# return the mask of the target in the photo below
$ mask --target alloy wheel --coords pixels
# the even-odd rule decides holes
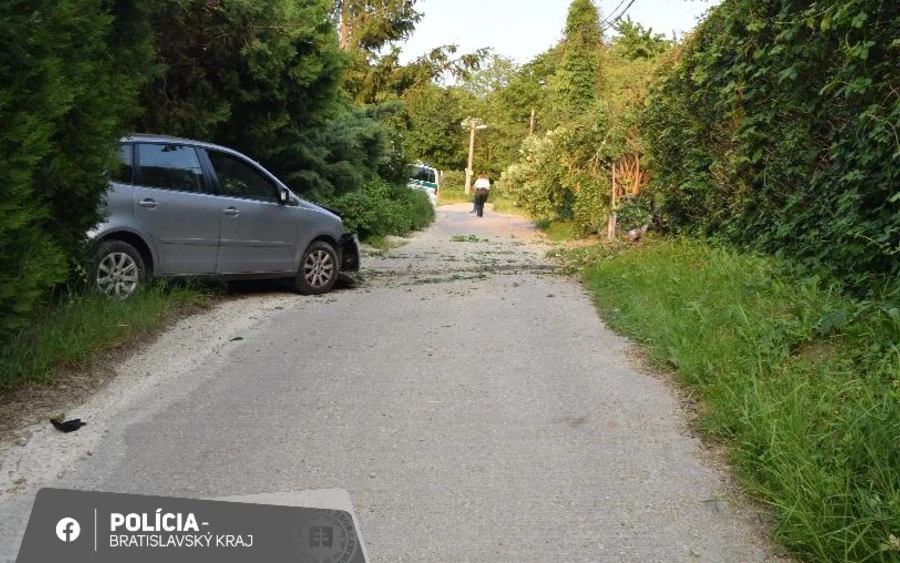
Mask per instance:
[[[140,269],[135,260],[125,252],[114,252],[104,256],[97,267],[96,276],[96,283],[98,288],[105,293],[120,299],[125,299],[134,293],[140,281]]]
[[[334,274],[335,268],[334,261],[330,253],[322,249],[317,249],[310,252],[305,261],[303,274],[305,279],[310,286],[317,289],[327,286],[330,282]]]

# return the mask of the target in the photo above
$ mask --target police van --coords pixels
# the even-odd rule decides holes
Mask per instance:
[[[436,204],[437,200],[440,181],[440,175],[437,169],[422,163],[416,163],[410,167],[410,178],[408,184],[409,188],[423,190],[428,196],[432,204]]]

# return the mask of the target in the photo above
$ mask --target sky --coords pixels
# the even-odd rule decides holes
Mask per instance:
[[[562,36],[570,0],[419,0],[415,6],[424,16],[411,37],[403,47],[403,61],[407,62],[441,45],[458,44],[463,52],[470,52],[482,47],[492,47],[497,54],[512,58],[521,63],[526,63],[555,44]],[[669,36],[674,32],[679,36],[693,28],[702,14],[722,0],[635,0],[626,15],[645,26]],[[601,18],[606,18],[614,11],[618,13],[631,0],[595,0],[601,12]]]

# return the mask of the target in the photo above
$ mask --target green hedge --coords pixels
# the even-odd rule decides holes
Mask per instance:
[[[857,288],[867,287],[871,279],[900,274],[900,113],[900,3],[880,0],[725,0],[695,32],[650,98],[644,125],[654,163],[654,189],[663,195],[666,218],[676,230],[716,235],[738,244],[782,256],[811,267],[825,269]]]
[[[131,2],[117,2],[118,11],[112,13],[106,0],[12,0],[0,3],[0,117],[0,341],[8,337],[30,321],[30,315],[47,295],[50,288],[67,280],[69,262],[77,256],[86,231],[98,221],[98,202],[107,185],[104,175],[114,155],[116,138],[137,110],[137,91],[143,79],[136,76],[141,66],[131,67],[124,62],[145,37],[117,18]]]
[[[342,212],[345,225],[364,239],[375,239],[391,235],[401,236],[413,231],[423,229],[435,220],[435,211],[425,192],[409,188],[405,185],[389,183],[379,180],[370,183],[363,189],[346,194],[331,201],[329,205]]]

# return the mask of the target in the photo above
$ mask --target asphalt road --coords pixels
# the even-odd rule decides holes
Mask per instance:
[[[364,258],[364,281],[357,287],[314,298],[279,292],[252,294],[184,322],[119,367],[120,379],[90,402],[68,410],[90,422],[83,430],[67,436],[35,426],[28,444],[5,449],[0,470],[0,560],[12,560],[36,489],[42,486],[207,498],[316,489],[348,490],[372,562],[743,562],[772,560],[745,511],[721,500],[727,488],[721,475],[701,464],[698,442],[688,436],[678,403],[664,383],[637,370],[627,358],[628,343],[605,328],[584,291],[571,279],[556,273],[529,225],[520,219],[491,213],[476,219],[465,204],[441,208],[437,224],[405,246]]]

